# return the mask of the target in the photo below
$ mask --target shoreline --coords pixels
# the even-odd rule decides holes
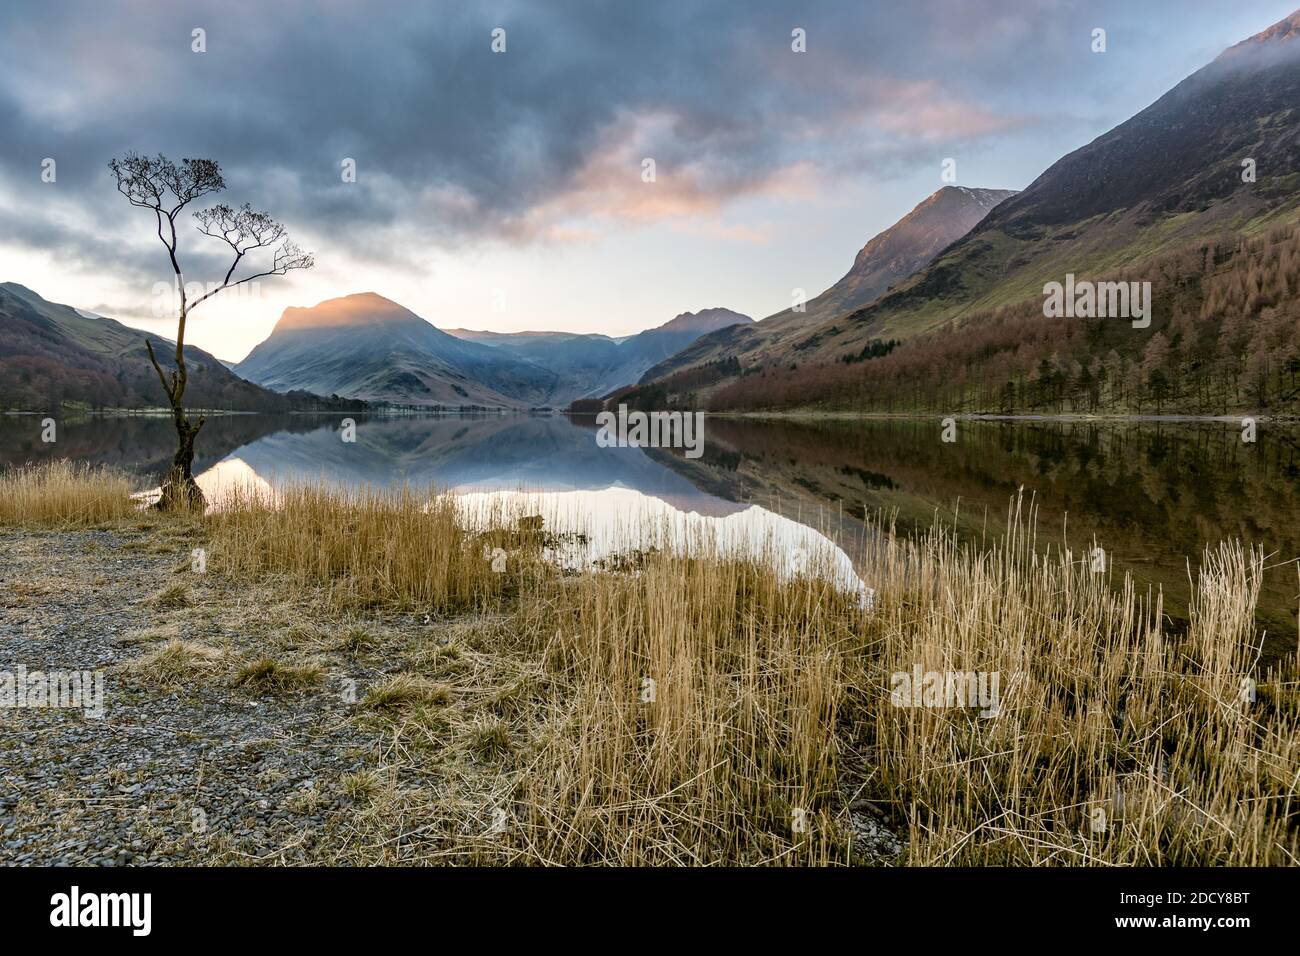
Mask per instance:
[[[1129,424],[1229,423],[1239,425],[1247,418],[1259,423],[1300,424],[1300,415],[1236,415],[1156,414],[1002,413],[879,412],[782,410],[740,412],[675,410],[724,420],[843,421],[923,421],[944,420],[1066,423]],[[359,411],[350,410],[304,409],[284,411],[226,410],[186,407],[187,414],[215,417],[266,416],[335,416],[340,414],[373,418],[426,417],[536,417],[595,418],[596,412],[478,409],[420,410],[375,408]],[[62,419],[81,418],[172,418],[171,409],[158,408],[131,410],[78,410]],[[0,416],[7,417],[55,416],[50,411],[2,410]]]
[[[946,418],[969,421],[1004,421],[1115,424],[1154,423],[1230,423],[1238,425],[1247,417],[1257,422],[1300,424],[1300,416],[1274,415],[1198,415],[1182,414],[1160,415],[1096,415],[1067,413],[1059,414],[919,413],[770,411],[760,412],[705,412],[706,417],[725,419],[760,419],[802,421],[861,420],[940,421]]]

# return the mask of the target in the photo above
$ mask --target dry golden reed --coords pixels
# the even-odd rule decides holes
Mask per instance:
[[[505,575],[490,573],[479,542],[461,527],[453,499],[402,493],[298,491],[284,493],[277,508],[238,508],[219,519],[217,541],[229,541],[233,563],[335,581],[396,602],[470,608],[490,596],[511,613],[511,639],[499,651],[529,657],[547,676],[545,687],[515,719],[527,749],[501,798],[513,822],[479,857],[517,862],[655,864],[852,862],[848,804],[863,797],[886,809],[907,843],[901,861],[914,864],[1291,864],[1296,862],[1297,694],[1293,659],[1263,675],[1254,669],[1261,641],[1253,622],[1263,557],[1228,542],[1205,553],[1189,623],[1177,629],[1163,615],[1159,595],[1138,594],[1131,580],[1098,573],[1090,556],[1040,546],[1018,499],[998,542],[962,543],[942,527],[916,539],[898,540],[886,526],[872,528],[856,564],[877,595],[876,610],[865,613],[818,575],[784,581],[770,569],[777,563],[719,554],[703,539],[683,555],[651,550],[622,571],[565,575],[514,557]],[[996,717],[957,707],[899,707],[891,699],[891,674],[920,670],[998,672],[1003,701]]]
[[[214,561],[232,573],[251,574],[270,572],[285,575],[294,585],[328,585],[341,601],[362,606],[388,604],[440,612],[483,608],[509,580],[494,572],[482,553],[488,539],[465,530],[453,498],[404,488],[391,491],[362,487],[335,491],[320,485],[295,485],[272,492],[248,488],[232,489],[212,515]]]
[[[1176,628],[1163,616],[1160,596],[1136,594],[1130,577],[1111,582],[1089,555],[1042,554],[1033,540],[1033,517],[1015,500],[1005,539],[989,550],[960,545],[944,532],[877,549],[872,558],[883,594],[876,652],[866,660],[856,706],[867,715],[868,746],[877,775],[876,796],[891,803],[909,833],[908,863],[933,865],[1296,865],[1299,817],[1293,802],[1300,771],[1300,701],[1294,657],[1260,674],[1256,668],[1262,640],[1254,625],[1254,610],[1264,566],[1263,555],[1228,542],[1206,551],[1195,579],[1191,614],[1185,628]],[[890,678],[919,664],[923,671],[996,671],[1001,677],[1000,713],[987,718],[970,709],[890,706]]]
[[[118,520],[136,513],[139,506],[131,497],[132,489],[127,477],[111,469],[60,460],[54,462],[24,466],[0,472],[0,525],[87,526]]]
[[[299,486],[268,493],[240,492],[207,517],[211,571],[278,587],[319,589],[343,603],[431,616],[407,646],[391,648],[396,684],[376,686],[394,706],[360,708],[359,720],[388,720],[386,754],[340,856],[356,862],[463,862],[551,864],[829,865],[882,860],[860,854],[850,819],[870,802],[902,839],[902,851],[883,861],[915,865],[1295,865],[1300,862],[1300,685],[1294,656],[1262,666],[1254,613],[1265,557],[1235,542],[1217,544],[1200,557],[1188,620],[1167,619],[1158,593],[1142,593],[1104,562],[1036,541],[1033,511],[1014,499],[1001,538],[965,542],[943,527],[906,539],[878,519],[852,550],[861,578],[877,592],[871,611],[831,585],[828,567],[792,579],[777,574],[779,542],[748,558],[722,552],[705,536],[685,549],[647,549],[605,571],[563,571],[545,559],[546,538],[505,508],[487,522],[467,520],[454,496],[405,489],[340,491]],[[998,674],[998,707],[903,706],[890,694],[897,674],[915,671]],[[503,570],[493,570],[494,547],[510,551]],[[402,783],[432,776],[445,784],[431,789]],[[437,684],[437,706],[418,703]]]

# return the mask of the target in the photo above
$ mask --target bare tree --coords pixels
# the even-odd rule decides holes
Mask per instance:
[[[313,258],[288,239],[284,226],[265,213],[251,209],[247,203],[237,210],[223,203],[194,213],[201,234],[224,241],[234,257],[221,282],[191,302],[187,300],[184,276],[178,257],[177,217],[191,202],[226,188],[219,163],[209,159],[183,159],[178,165],[161,154],[151,157],[129,153],[108,162],[119,190],[132,205],[154,212],[158,237],[167,250],[179,297],[174,369],[166,374],[147,338],[146,349],[168,399],[178,436],[178,447],[162,489],[159,507],[202,505],[204,498],[192,475],[195,437],[206,422],[202,415],[192,424],[182,404],[187,382],[184,342],[188,316],[197,306],[218,293],[254,280],[314,266]],[[273,249],[270,267],[236,279],[235,272],[245,258],[261,249]]]

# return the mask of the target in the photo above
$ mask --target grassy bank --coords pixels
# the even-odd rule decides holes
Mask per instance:
[[[275,635],[276,654],[230,678],[301,687],[323,651],[385,663],[387,671],[359,688],[353,720],[383,741],[383,759],[347,783],[358,808],[336,853],[340,862],[418,862],[685,864],[833,864],[859,862],[864,818],[903,836],[898,863],[952,865],[1297,864],[1300,694],[1294,657],[1269,673],[1257,673],[1253,610],[1263,559],[1240,545],[1202,555],[1188,628],[1176,634],[1164,624],[1159,598],[1095,571],[1086,556],[1044,551],[1033,536],[1033,517],[1013,502],[1005,537],[962,546],[943,528],[906,540],[881,527],[856,562],[877,600],[868,612],[817,574],[784,580],[766,563],[718,553],[702,540],[690,555],[642,552],[616,570],[564,574],[544,558],[551,534],[505,512],[471,523],[454,498],[413,491],[339,493],[301,486],[271,498],[248,491],[204,519],[198,537],[176,544],[181,560],[196,539],[208,550],[208,573],[236,583]],[[84,480],[75,500],[96,501],[106,527],[122,519],[124,497],[88,473],[4,478],[0,494],[25,487],[24,508],[3,511],[4,524],[86,523],[88,511],[68,508],[65,489]],[[1000,695],[995,707],[899,699],[897,674],[997,674]],[[294,608],[320,605],[333,615],[326,624],[296,620]],[[388,623],[397,617],[426,622],[400,638]]]

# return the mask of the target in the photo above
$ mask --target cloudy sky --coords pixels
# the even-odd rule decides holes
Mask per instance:
[[[626,334],[662,323],[682,311],[723,305],[760,318],[788,306],[795,287],[814,295],[843,275],[861,245],[939,187],[943,160],[953,157],[960,185],[1022,189],[1055,160],[1127,118],[1230,45],[1284,17],[1299,0],[915,0],[911,2],[528,0],[516,2],[157,2],[153,0],[4,0],[0,21],[0,279],[21,282],[48,298],[163,332],[169,323],[152,319],[155,284],[172,276],[150,216],[116,193],[105,164],[127,150],[218,159],[227,175],[223,201],[267,209],[317,258],[315,270],[262,281],[258,296],[206,304],[194,315],[189,340],[226,359],[239,359],[268,333],[283,309],[358,291],[379,291],[443,328],[554,329]],[[187,280],[205,281],[225,272],[216,245],[186,223],[181,252]],[[1106,29],[1106,53],[1092,53],[1092,30]],[[792,50],[793,30],[806,31],[806,53]],[[45,159],[55,159],[55,182],[41,181]],[[356,182],[343,182],[342,163],[355,160]],[[496,28],[505,30],[505,52],[491,49]],[[193,51],[195,29],[205,30],[206,52]],[[654,181],[643,178],[646,158],[654,160]]]

